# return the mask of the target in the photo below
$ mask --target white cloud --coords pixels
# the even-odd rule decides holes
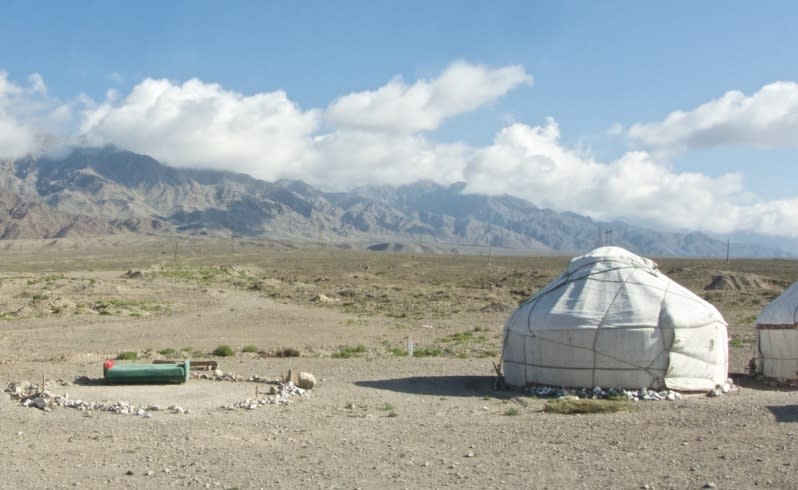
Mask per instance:
[[[72,111],[69,105],[61,103],[47,95],[47,88],[42,77],[37,72],[28,77],[28,86],[19,85],[9,80],[7,72],[0,71],[0,158],[16,158],[41,151],[54,143],[57,139],[56,134],[63,131],[63,125],[72,118]]]
[[[624,132],[624,126],[621,124],[616,122],[608,128],[607,133],[607,134],[611,136],[615,136],[622,135]]]
[[[136,85],[128,96],[120,99],[115,92],[110,92],[104,103],[85,109],[81,130],[88,144],[114,144],[124,148],[148,154],[175,166],[219,168],[247,173],[259,178],[270,180],[298,171],[313,158],[311,136],[318,126],[318,110],[303,111],[281,91],[262,93],[247,96],[195,79],[179,84],[166,80],[148,78]]]
[[[724,232],[742,230],[798,236],[798,200],[764,201],[746,192],[741,174],[729,174],[716,178],[697,173],[676,173],[653,152],[629,152],[612,162],[601,162],[587,149],[562,145],[559,127],[553,118],[538,127],[509,121],[489,145],[477,149],[464,143],[441,143],[423,132],[437,128],[446,118],[481,107],[531,79],[520,66],[491,69],[457,62],[435,79],[408,84],[395,80],[374,91],[347,95],[332,102],[328,108],[303,110],[282,91],[245,95],[195,79],[183,83],[147,78],[126,94],[109,90],[104,101],[96,102],[82,94],[66,105],[48,96],[43,78],[32,74],[26,86],[11,83],[5,73],[0,73],[0,156],[19,156],[38,149],[56,127],[65,140],[76,133],[63,127],[76,124],[73,107],[82,107],[79,124],[82,141],[91,144],[111,144],[151,155],[171,165],[234,170],[267,180],[297,178],[326,189],[343,190],[364,184],[401,184],[427,178],[444,184],[462,180],[469,183],[467,191],[520,196],[542,207],[573,211],[600,219],[622,218],[656,227],[680,228]],[[783,116],[773,116],[777,104],[760,102],[773,83],[749,99],[750,115],[763,127],[776,120],[775,127],[785,131],[792,116],[787,102],[782,103]],[[656,146],[687,146],[690,137],[661,137]],[[697,114],[724,112],[698,108],[679,121],[708,119]],[[768,118],[753,116],[768,107]],[[636,135],[648,134],[636,124]],[[668,135],[670,126],[663,123],[662,132]],[[330,125],[323,131],[321,123],[325,118]],[[726,103],[731,109],[746,104]]]
[[[646,152],[630,152],[610,163],[598,162],[590,156],[562,146],[559,140],[559,129],[555,120],[549,119],[546,125],[533,127],[517,123],[500,131],[491,145],[479,150],[469,162],[463,173],[468,184],[467,191],[493,194],[506,193],[525,198],[538,205],[562,211],[567,210],[601,219],[623,218],[656,228],[687,229],[724,233],[736,230],[748,230],[772,234],[798,236],[798,199],[789,201],[755,201],[744,189],[742,176],[733,172],[715,179],[699,173],[676,173]]]
[[[646,144],[669,150],[679,150],[741,144],[798,146],[798,83],[782,81],[766,85],[749,97],[738,91],[729,91],[719,98],[701,105],[689,112],[676,111],[669,114],[662,122],[632,125],[627,132],[628,137]]]
[[[327,119],[334,127],[362,130],[373,130],[404,133],[413,133],[438,128],[443,120],[452,116],[472,111],[504,95],[512,89],[522,84],[532,84],[532,77],[520,66],[510,66],[494,69],[462,62],[451,64],[438,78],[430,81],[420,80],[408,86],[399,76],[377,90],[352,93],[339,98],[332,103],[327,112]]]
[[[356,185],[371,184],[404,184],[424,179],[440,182],[454,182],[462,179],[462,171],[467,157],[472,151],[468,146],[460,143],[452,144],[439,143],[418,135],[388,134],[371,131],[343,130],[317,137],[313,147],[319,156],[307,174],[293,176],[328,189],[347,190]]]
[[[445,118],[474,109],[492,101],[517,85],[532,81],[521,67],[512,66],[495,69],[455,62],[434,80],[406,86],[395,79],[376,91],[348,95],[334,101],[324,113],[319,110],[302,111],[281,91],[245,96],[196,79],[180,84],[166,80],[144,79],[124,98],[112,90],[100,105],[86,100],[81,129],[87,143],[99,145],[109,143],[151,155],[173,165],[232,169],[264,179],[297,178],[313,184],[340,189],[366,183],[405,183],[423,178],[441,181],[460,178],[468,147],[463,144],[442,144],[413,133],[437,127]],[[330,132],[321,134],[319,124],[323,113],[331,125]]]

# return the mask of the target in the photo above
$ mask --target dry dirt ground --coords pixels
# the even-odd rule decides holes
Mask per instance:
[[[48,412],[22,406],[5,393],[0,394],[0,488],[436,488],[454,486],[470,488],[798,488],[798,392],[757,382],[745,374],[755,347],[752,324],[759,310],[798,277],[798,263],[790,261],[656,259],[664,272],[717,305],[729,323],[732,376],[743,389],[721,397],[690,396],[677,402],[638,402],[626,413],[577,415],[543,413],[544,400],[494,389],[493,361],[499,359],[501,326],[512,308],[561,272],[568,257],[413,256],[361,252],[334,247],[300,248],[269,242],[111,237],[85,241],[0,241],[0,385],[27,380],[74,399],[182,406],[190,413],[151,412],[151,418],[57,407]],[[274,378],[290,369],[310,371],[320,380],[317,388],[285,405],[267,405],[254,410],[225,410],[224,406],[253,396],[258,383],[192,380],[182,385],[116,386],[84,382],[61,385],[57,380],[99,379],[103,360],[130,350],[146,361],[159,358],[213,359],[209,353],[222,343],[232,346],[236,355],[217,359],[226,373]],[[273,357],[287,348],[299,349],[300,357]],[[403,356],[410,338],[419,357]]]

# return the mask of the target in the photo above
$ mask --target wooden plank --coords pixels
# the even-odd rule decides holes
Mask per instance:
[[[190,365],[192,370],[210,370],[218,368],[218,361],[214,360],[191,360]],[[153,364],[177,364],[183,361],[159,359],[155,359],[157,360],[153,360]]]

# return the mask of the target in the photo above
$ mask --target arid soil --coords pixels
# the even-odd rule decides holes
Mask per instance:
[[[443,488],[786,488],[798,488],[798,391],[753,380],[746,371],[755,349],[753,322],[760,309],[798,278],[798,261],[655,259],[666,274],[716,304],[729,323],[731,374],[741,390],[713,399],[697,393],[679,401],[636,402],[630,412],[577,415],[543,413],[544,400],[494,388],[502,325],[511,309],[562,271],[569,257],[425,256],[363,252],[332,247],[301,248],[269,242],[117,238],[79,240],[0,242],[0,385],[26,380],[73,399],[181,406],[188,414],[154,411],[147,417],[56,407],[47,412],[21,405],[5,393],[0,394],[0,488]],[[253,396],[262,383],[192,379],[184,385],[111,386],[100,383],[103,360],[124,352],[135,352],[141,362],[164,358],[217,359],[225,373],[276,378],[291,369],[312,372],[320,383],[304,397],[254,410],[226,410],[224,406]],[[209,353],[223,343],[237,351],[233,357],[214,357]],[[300,357],[275,357],[290,348],[298,350]],[[409,339],[418,357],[405,356]]]

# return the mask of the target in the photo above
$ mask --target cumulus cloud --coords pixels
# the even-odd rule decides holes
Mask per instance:
[[[445,118],[468,112],[495,100],[521,84],[532,84],[532,77],[520,66],[510,66],[494,69],[462,62],[451,64],[438,78],[430,81],[420,80],[408,86],[399,76],[377,90],[352,93],[339,98],[330,105],[327,112],[328,121],[335,127],[362,130],[373,130],[410,133],[437,129]]]
[[[47,95],[47,88],[41,75],[35,72],[28,77],[28,86],[20,85],[9,80],[7,72],[0,71],[0,158],[16,158],[30,154],[38,153],[50,146],[57,140],[56,134],[62,131],[62,125],[71,119],[72,113],[69,105],[60,103]]]
[[[599,219],[621,218],[658,228],[702,230],[723,233],[739,230],[750,230],[765,233],[798,236],[794,224],[798,222],[798,200],[772,201],[758,201],[745,191],[741,174],[732,173],[716,178],[689,172],[676,173],[646,152],[628,152],[615,161],[604,163],[561,144],[558,124],[550,118],[545,125],[532,127],[522,124],[514,124],[501,130],[491,145],[478,150],[468,162],[463,174],[468,191],[493,194],[506,193],[525,198],[543,207],[572,211]]]
[[[437,128],[446,118],[475,109],[493,101],[517,85],[532,82],[521,66],[511,66],[493,69],[461,62],[452,64],[437,79],[406,85],[397,78],[375,91],[352,94],[334,100],[326,110],[314,109],[303,111],[281,91],[245,96],[196,79],[180,84],[167,80],[145,79],[134,87],[129,95],[122,97],[112,90],[101,104],[86,100],[80,129],[87,143],[97,145],[112,143],[121,147],[148,154],[175,166],[225,168],[247,173],[262,179],[297,178],[313,184],[339,189],[367,183],[405,183],[424,178],[440,181],[460,178],[468,147],[463,144],[441,144],[417,133]],[[321,127],[322,118],[329,124],[325,132]]]
[[[174,166],[214,168],[243,172],[265,180],[296,178],[329,190],[347,190],[361,184],[403,184],[426,178],[441,183],[468,182],[467,192],[517,195],[539,206],[588,215],[600,220],[620,218],[655,227],[727,232],[740,230],[798,236],[798,200],[763,201],[747,192],[741,174],[711,177],[695,172],[675,172],[652,151],[631,151],[612,161],[602,162],[587,150],[562,144],[558,122],[551,118],[539,126],[529,125],[509,119],[487,147],[472,147],[464,143],[443,143],[426,133],[439,127],[446,119],[491,103],[513,88],[532,81],[521,67],[488,68],[456,62],[435,79],[408,84],[396,78],[377,90],[346,95],[333,101],[327,108],[301,109],[283,90],[245,95],[196,79],[183,82],[146,78],[125,94],[111,89],[100,102],[82,95],[66,105],[50,97],[43,77],[32,75],[25,86],[10,82],[5,73],[0,73],[0,156],[20,156],[41,147],[44,136],[56,133],[66,140],[79,133],[81,141],[92,145],[109,144],[151,155]],[[750,98],[730,94],[679,117],[672,115],[655,130],[642,125],[611,128],[658,147],[695,146],[697,132],[679,132],[672,128],[696,127],[735,128],[769,127],[769,138],[788,144],[787,136],[774,137],[794,124],[794,108],[788,96],[778,105],[772,99],[796,89],[789,84],[771,84]],[[737,114],[744,105],[753,121]],[[765,141],[763,129],[757,141]],[[81,108],[76,119],[74,107]]]
[[[269,180],[291,173],[301,173],[300,169],[313,159],[311,135],[318,129],[319,114],[317,110],[303,111],[281,91],[260,93],[248,96],[225,89],[218,85],[193,79],[181,84],[162,79],[148,78],[136,85],[127,97],[119,98],[115,92],[110,93],[103,103],[87,107],[83,114],[81,131],[88,143],[98,145],[111,143],[127,149],[148,154],[175,166],[190,167],[223,168],[251,174],[256,177]]]
[[[314,148],[319,157],[314,163],[309,174],[297,177],[325,188],[337,190],[350,190],[354,185],[371,184],[404,184],[422,180],[432,180],[438,182],[454,182],[462,179],[462,172],[466,159],[472,152],[471,148],[461,143],[448,144],[436,142],[419,135],[395,134],[386,134],[370,131],[346,130],[319,136],[314,143]]]
[[[798,146],[798,83],[781,81],[766,85],[749,97],[738,91],[729,91],[719,98],[701,105],[690,111],[676,111],[669,114],[662,122],[632,125],[627,132],[628,137],[646,144],[668,150],[679,150],[741,144]]]

